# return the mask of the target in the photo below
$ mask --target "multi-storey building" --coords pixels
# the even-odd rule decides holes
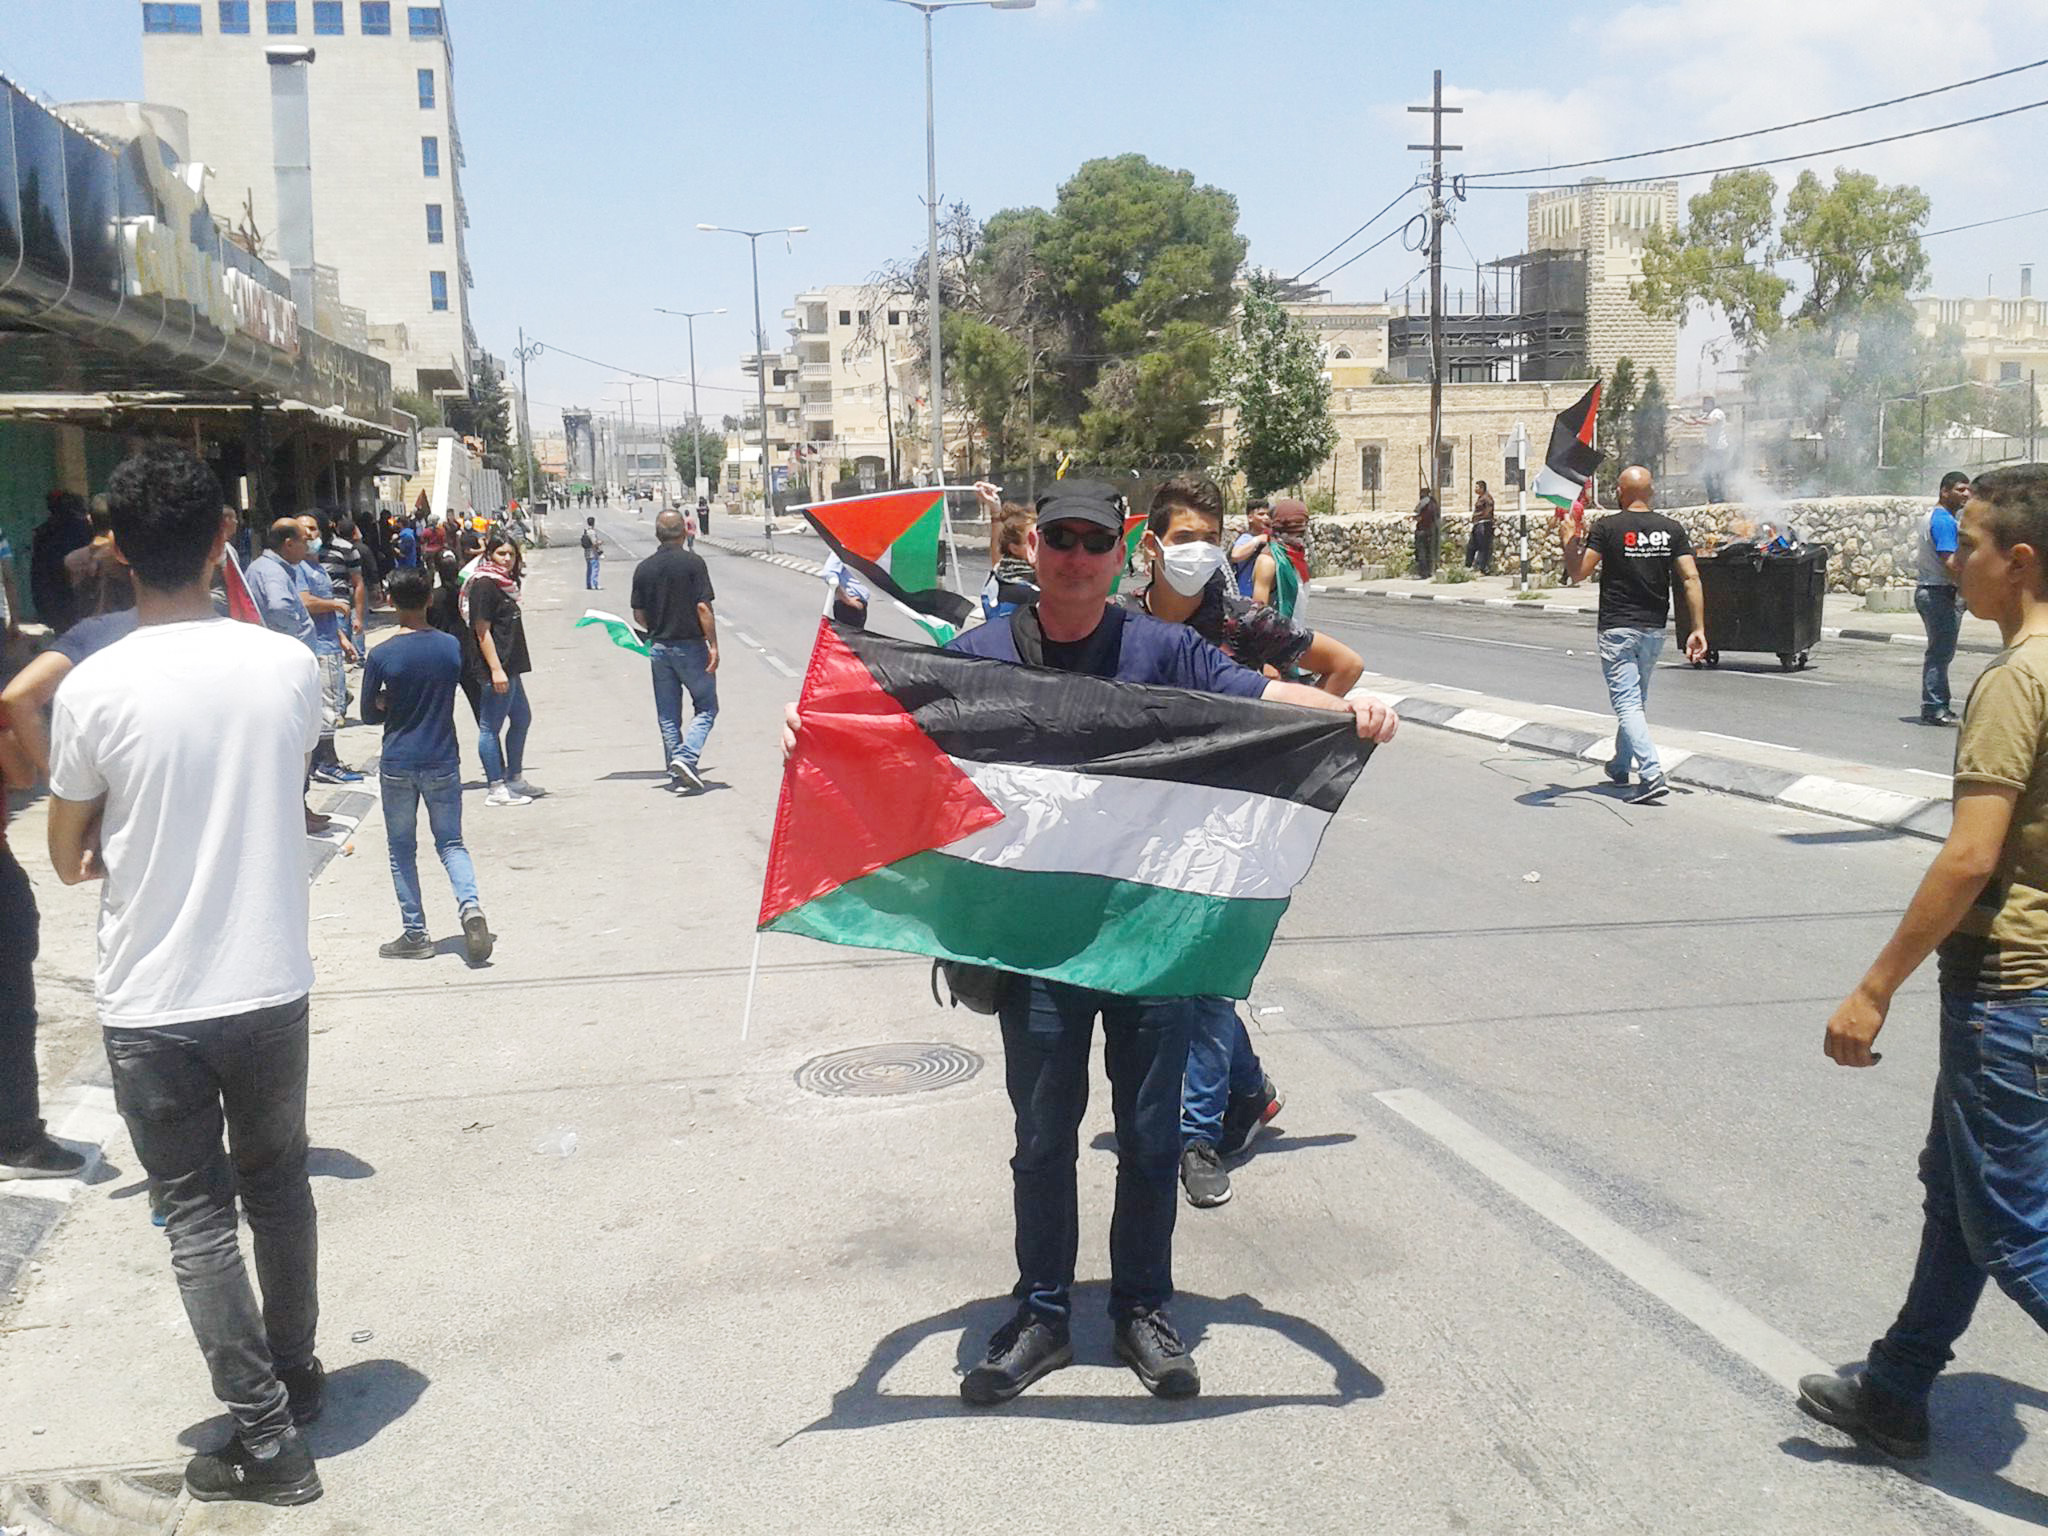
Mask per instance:
[[[907,441],[906,421],[912,418],[919,389],[909,362],[913,350],[911,301],[906,297],[872,301],[868,289],[837,284],[800,293],[788,314],[797,359],[803,445],[809,462],[819,467],[812,480],[836,483],[838,465],[850,465],[853,477],[867,490],[889,485],[893,450],[898,471],[927,457]]]
[[[1631,357],[1639,382],[1654,367],[1668,392],[1676,388],[1678,322],[1649,316],[1632,297],[1632,285],[1641,278],[1643,250],[1652,229],[1674,229],[1678,221],[1678,187],[1674,181],[1609,182],[1591,177],[1575,186],[1530,194],[1528,202],[1527,250],[1532,256],[1547,252],[1580,252],[1584,259],[1584,365],[1549,377],[1609,376],[1618,358]]]
[[[2022,267],[2017,297],[1946,298],[1924,297],[1913,299],[1917,328],[1926,336],[1946,327],[1959,331],[1971,378],[1990,384],[2019,385],[2032,378],[2048,383],[2048,301],[2032,296],[2031,268]]]
[[[315,237],[319,264],[337,271],[340,304],[366,313],[369,351],[391,363],[394,387],[429,393],[465,393],[475,346],[467,297],[471,282],[460,174],[465,161],[455,113],[452,44],[444,7],[378,0],[195,0],[142,4],[144,81],[147,98],[186,113],[192,157],[211,169],[210,200],[233,220],[268,236],[278,225],[266,46],[290,43],[315,49],[309,80]]]

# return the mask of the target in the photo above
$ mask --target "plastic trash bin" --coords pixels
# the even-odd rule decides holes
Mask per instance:
[[[1804,668],[1821,635],[1829,546],[1803,545],[1784,552],[1766,553],[1749,544],[1733,544],[1698,562],[1705,609],[1704,621],[1708,647],[1703,665],[1718,666],[1722,652],[1761,652],[1775,655],[1785,671]]]

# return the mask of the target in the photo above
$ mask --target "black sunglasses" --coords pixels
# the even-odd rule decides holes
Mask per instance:
[[[1072,550],[1078,544],[1090,555],[1100,556],[1108,553],[1117,546],[1118,540],[1116,533],[1101,529],[1082,530],[1065,523],[1059,523],[1039,530],[1041,539],[1053,549],[1064,552]]]

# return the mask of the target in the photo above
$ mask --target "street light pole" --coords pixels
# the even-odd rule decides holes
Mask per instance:
[[[757,385],[757,407],[759,415],[761,481],[764,521],[764,540],[769,551],[773,553],[773,527],[769,475],[767,427],[765,409],[765,335],[761,322],[758,264],[758,239],[765,235],[777,233],[788,235],[807,232],[807,226],[788,226],[776,229],[741,230],[700,222],[697,227],[702,231],[732,233],[748,239],[752,266]]]
[[[726,313],[724,306],[705,311],[687,312],[668,310],[657,306],[658,312],[685,318],[688,329],[690,366],[694,477],[689,500],[693,501],[699,493],[697,487],[703,483],[701,456],[701,417],[699,413],[694,345],[694,319],[708,315],[720,315]]]
[[[542,354],[546,348],[537,342],[528,345],[522,327],[519,331],[519,344],[514,353],[521,370],[520,426],[525,462],[525,484],[529,515],[533,499],[534,459],[527,394],[527,363],[531,358]]]

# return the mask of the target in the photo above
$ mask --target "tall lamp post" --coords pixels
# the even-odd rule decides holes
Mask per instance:
[[[773,529],[768,457],[768,440],[765,407],[765,335],[761,322],[758,265],[758,238],[778,233],[789,235],[807,232],[807,226],[792,226],[755,230],[744,230],[700,222],[697,227],[701,231],[731,233],[749,240],[752,269],[754,321],[756,345],[757,407],[759,415],[761,481],[764,519],[764,539],[771,552],[773,548]]]
[[[693,312],[677,311],[656,306],[657,312],[686,319],[689,335],[689,346],[694,475],[690,501],[700,494],[697,488],[703,481],[701,459],[701,418],[699,414],[696,371],[694,353],[694,318],[727,313],[725,307]],[[757,298],[757,328],[758,324],[758,302]]]
[[[519,344],[513,353],[520,366],[520,421],[519,426],[524,452],[526,498],[530,517],[534,493],[534,457],[527,398],[527,362],[545,352],[545,347],[537,342],[527,343],[522,326],[519,332]]]
[[[936,169],[932,16],[938,11],[966,6],[983,6],[997,10],[1025,10],[1033,8],[1037,0],[893,0],[923,13],[924,27],[927,120],[928,304],[928,341],[930,392],[930,429],[933,485],[945,484],[943,409],[943,376],[941,334],[941,293]]]

